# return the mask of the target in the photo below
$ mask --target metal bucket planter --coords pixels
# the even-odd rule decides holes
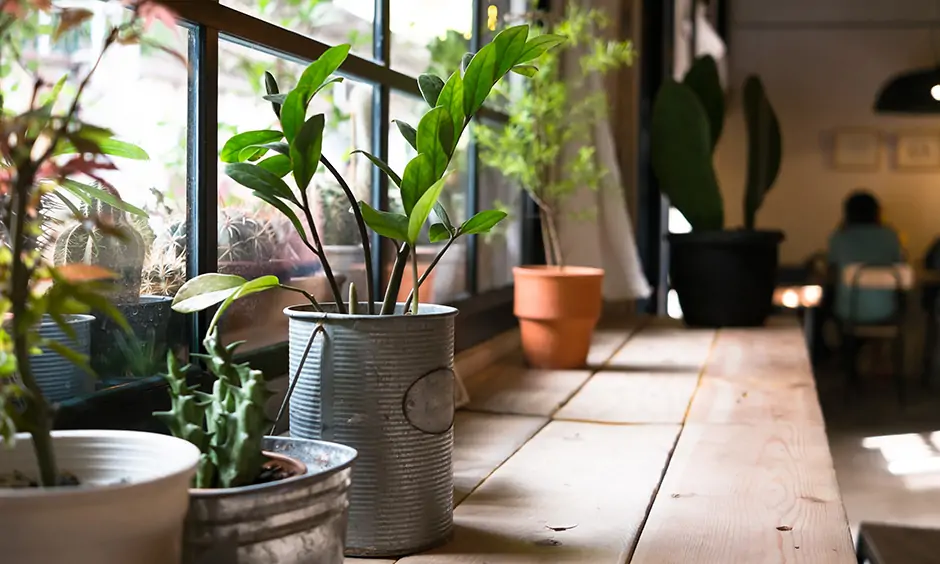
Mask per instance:
[[[263,449],[295,458],[308,465],[306,474],[274,482],[238,488],[207,490],[190,490],[190,505],[184,532],[183,564],[342,564],[348,512],[348,495],[351,467],[356,457],[355,449],[325,442],[281,437],[265,437]]]
[[[290,398],[290,427],[292,436],[328,440],[351,446],[359,452],[350,495],[350,512],[346,555],[382,557],[408,555],[443,543],[450,537],[453,526],[453,479],[452,462],[454,403],[454,308],[421,304],[418,315],[372,316],[313,312],[308,306],[294,306],[284,310],[290,318],[290,374],[296,374],[314,330],[322,324],[323,333],[314,340]]]
[[[40,355],[31,355],[30,360],[34,378],[48,401],[59,402],[94,391],[94,383],[91,377],[64,357],[49,350]],[[76,339],[72,339],[61,330],[51,317],[45,316],[39,328],[39,333],[43,338],[61,343],[79,353],[87,356],[90,351],[90,333],[91,325],[95,318],[90,315],[70,315],[68,319],[69,325],[75,330]]]

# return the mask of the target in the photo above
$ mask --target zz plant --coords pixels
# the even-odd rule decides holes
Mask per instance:
[[[475,54],[465,54],[461,66],[446,79],[429,73],[419,76],[418,87],[429,108],[416,126],[399,121],[395,122],[402,135],[418,153],[399,174],[378,157],[359,150],[400,190],[404,213],[376,210],[368,202],[359,201],[322,150],[325,115],[317,114],[306,118],[310,102],[324,87],[344,79],[332,76],[348,56],[349,44],[330,48],[306,68],[292,91],[281,93],[274,76],[265,74],[266,100],[270,102],[282,128],[238,133],[224,144],[220,157],[226,164],[226,174],[278,210],[292,223],[300,238],[321,263],[339,313],[358,313],[356,300],[345,303],[317,229],[308,191],[315,173],[321,165],[335,178],[349,202],[357,224],[367,276],[367,315],[395,313],[395,303],[410,254],[414,253],[423,227],[430,218],[429,241],[447,243],[420,277],[416,261],[412,261],[412,297],[406,306],[413,315],[418,312],[420,286],[455,240],[462,236],[486,233],[507,216],[503,211],[485,210],[456,225],[438,200],[447,180],[448,168],[460,138],[499,80],[510,71],[529,76],[535,72],[531,62],[565,39],[561,35],[545,34],[529,37],[529,26],[521,25],[504,30]],[[373,301],[369,229],[395,242],[399,250],[380,310]],[[185,312],[208,307],[226,299],[247,281],[238,277],[206,280],[204,288],[199,277],[190,282],[189,291],[215,297],[190,303],[177,302],[177,309]],[[310,294],[306,296],[316,311],[324,310]],[[230,284],[226,292],[219,291],[219,284]],[[294,188],[283,180],[291,174]]]

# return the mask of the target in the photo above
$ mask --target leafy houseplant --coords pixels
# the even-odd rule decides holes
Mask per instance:
[[[0,124],[0,308],[5,320],[0,329],[0,433],[4,450],[0,460],[0,475],[22,472],[35,477],[36,490],[16,491],[0,487],[0,537],[5,559],[32,564],[67,561],[79,564],[122,564],[130,560],[172,564],[179,561],[178,542],[187,503],[186,487],[198,461],[198,450],[181,440],[153,434],[112,431],[51,432],[55,412],[37,384],[33,355],[41,350],[51,351],[87,368],[87,359],[60,343],[44,339],[38,328],[46,318],[53,320],[66,335],[74,336],[69,317],[95,309],[112,316],[125,330],[128,326],[107,297],[114,274],[95,264],[53,265],[44,252],[52,242],[45,234],[43,205],[50,198],[65,198],[59,188],[78,192],[80,199],[91,198],[93,191],[73,179],[80,175],[101,181],[101,172],[115,167],[107,155],[122,153],[127,147],[108,130],[85,123],[78,118],[79,100],[104,54],[112,45],[143,42],[143,20],[156,16],[173,18],[164,8],[147,0],[127,3],[131,17],[110,29],[96,63],[79,79],[77,92],[63,111],[56,103],[65,79],[52,86],[35,77],[28,109],[20,114],[4,106]],[[51,9],[46,1],[0,1],[0,51],[5,59],[17,52],[20,44],[11,44],[38,9]],[[85,9],[56,10],[57,26],[52,41],[94,15]],[[95,216],[73,218],[105,233],[117,235],[107,221]],[[91,487],[112,482],[118,473],[128,482],[119,488]],[[86,486],[80,494],[56,487],[78,482]],[[50,526],[57,534],[44,535]]]
[[[475,55],[465,54],[462,66],[446,79],[428,73],[419,77],[418,86],[429,108],[416,126],[397,121],[398,129],[417,153],[400,175],[378,157],[363,152],[400,192],[403,212],[380,211],[356,198],[323,150],[324,114],[306,116],[311,98],[326,85],[342,78],[330,78],[347,57],[349,45],[330,48],[306,68],[293,89],[282,94],[273,75],[266,74],[267,95],[282,129],[242,132],[227,140],[220,154],[229,176],[286,216],[308,249],[320,260],[335,302],[323,305],[307,294],[309,305],[289,307],[292,369],[298,372],[291,400],[291,436],[332,439],[358,449],[362,466],[352,487],[348,539],[349,553],[376,556],[408,554],[445,540],[452,527],[453,320],[455,309],[420,303],[420,288],[447,249],[461,236],[485,233],[505,217],[504,212],[484,211],[456,225],[439,201],[459,139],[500,78],[511,71],[532,74],[531,62],[565,39],[550,33],[529,38],[528,25],[505,29]],[[320,164],[335,178],[352,208],[360,238],[368,282],[361,302],[353,285],[348,300],[340,292],[314,220],[308,188]],[[186,284],[193,299],[177,304],[177,310],[196,311],[220,303],[248,288],[299,290],[282,284],[261,284],[241,278],[204,275]],[[373,299],[369,229],[395,242],[399,251],[381,305]],[[411,261],[411,300],[396,304],[406,265],[429,218],[429,241],[446,243],[420,276],[416,261]],[[378,477],[389,449],[408,472]],[[318,326],[325,334],[320,347],[313,346]],[[290,173],[293,186],[282,180]],[[322,385],[332,393],[318,393]]]
[[[760,326],[771,312],[781,232],[755,230],[756,214],[779,174],[782,143],[779,122],[758,76],[747,77],[743,89],[743,103],[748,139],[747,174],[744,204],[744,230],[725,230],[724,206],[713,162],[713,153],[724,128],[725,102],[717,66],[713,58],[706,56],[697,59],[681,82],[668,80],[662,85],[654,103],[652,123],[652,162],[661,190],[690,223],[692,233],[671,235],[671,283],[677,291],[686,323],[696,326]]]
[[[563,18],[550,23],[551,31],[569,37],[565,47],[547,52],[533,62],[531,79],[508,102],[509,123],[499,129],[476,127],[481,161],[525,190],[539,208],[547,267],[515,267],[515,314],[519,317],[525,356],[530,364],[538,367],[573,368],[585,364],[593,328],[600,314],[602,270],[567,266],[558,234],[558,222],[564,213],[575,213],[570,208],[573,196],[583,189],[597,191],[607,172],[598,162],[593,143],[593,131],[606,117],[608,101],[605,90],[590,85],[589,79],[631,64],[635,54],[631,41],[609,41],[602,36],[609,23],[602,12],[569,3]],[[562,73],[576,61],[574,72]],[[551,297],[559,293],[565,297],[557,301]]]

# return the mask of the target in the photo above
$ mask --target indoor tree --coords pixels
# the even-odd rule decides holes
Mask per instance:
[[[504,177],[516,183],[528,193],[539,208],[546,259],[551,265],[564,266],[565,262],[559,238],[558,223],[568,199],[581,189],[597,190],[607,171],[597,160],[592,141],[592,129],[606,117],[608,100],[604,90],[590,90],[586,81],[592,73],[603,74],[632,63],[635,53],[631,41],[604,40],[603,31],[610,25],[606,15],[595,9],[583,9],[575,3],[569,3],[563,17],[554,21],[549,14],[539,13],[531,14],[529,19],[544,22],[542,30],[569,38],[561,48],[550,50],[516,72],[531,77],[525,83],[502,85],[507,91],[509,122],[498,128],[479,126],[474,131],[479,146],[481,163],[501,172]],[[567,148],[578,148],[568,155]]]

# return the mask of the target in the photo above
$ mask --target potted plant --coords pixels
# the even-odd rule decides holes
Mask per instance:
[[[146,212],[123,201],[115,187],[105,185],[76,187],[74,180],[63,183],[86,195],[79,209],[66,198],[55,200],[65,207],[72,218],[95,217],[102,227],[72,220],[57,234],[53,248],[53,263],[58,266],[70,264],[88,264],[97,265],[117,274],[116,291],[110,299],[127,321],[135,338],[142,339],[151,334],[158,348],[165,346],[166,331],[170,312],[170,298],[158,295],[142,295],[141,289],[144,266],[149,250],[150,232]],[[121,375],[124,356],[113,335],[119,328],[104,313],[96,312],[89,329],[91,367],[99,374],[112,377]],[[120,156],[142,159],[147,158],[147,154],[137,147],[129,146]]]
[[[95,265],[77,264],[54,266],[43,254],[44,247],[52,242],[43,237],[43,201],[68,180],[80,174],[99,179],[101,172],[114,167],[106,154],[122,144],[107,130],[84,123],[78,117],[79,100],[95,69],[81,76],[77,93],[64,110],[55,103],[64,80],[54,87],[36,78],[27,111],[16,113],[5,107],[0,123],[0,299],[4,322],[0,328],[0,481],[0,542],[5,560],[28,564],[67,562],[76,564],[179,563],[179,542],[188,499],[187,485],[198,463],[199,451],[184,441],[156,434],[116,431],[52,431],[55,409],[43,394],[33,371],[35,349],[49,349],[87,369],[87,358],[58,342],[45,338],[39,327],[49,317],[66,336],[76,336],[68,316],[96,309],[111,315],[124,330],[128,326],[106,296],[115,274]],[[27,18],[46,3],[5,1],[0,4],[0,48],[7,57],[13,40],[29,25]],[[148,0],[131,4],[130,19],[108,31],[101,55],[116,43],[141,42],[142,14],[172,17],[165,9]],[[92,16],[86,9],[64,9],[56,13],[57,28],[51,40]],[[80,219],[105,230],[107,224],[94,216]]]
[[[220,320],[236,300],[279,286],[276,276],[263,276],[249,283],[235,275],[213,274],[185,283],[174,299],[174,309],[188,311],[205,299],[205,284],[227,285],[232,278],[240,283],[238,291],[229,294],[213,316],[203,341],[207,369],[216,378],[211,393],[203,393],[186,383],[187,366],[181,368],[172,352],[167,355],[167,376],[172,405],[170,411],[154,413],[176,437],[187,440],[200,449],[201,455],[192,490],[184,537],[184,564],[207,562],[237,562],[241,564],[304,564],[310,562],[342,564],[343,558],[351,467],[356,454],[353,449],[330,443],[293,438],[264,437],[272,425],[265,415],[265,404],[269,397],[263,374],[233,360],[239,343],[224,345],[220,336]]]
[[[632,63],[634,51],[630,41],[609,41],[601,37],[609,22],[597,9],[584,9],[571,2],[562,18],[550,25],[550,29],[569,38],[563,48],[547,52],[533,63],[541,70],[508,100],[509,123],[499,129],[480,127],[476,129],[482,163],[499,171],[526,191],[538,207],[547,266],[522,266],[514,268],[515,294],[514,311],[519,320],[525,358],[531,366],[557,369],[581,367],[585,364],[594,328],[601,314],[603,269],[569,265],[559,238],[558,223],[563,213],[574,213],[571,207],[572,198],[584,189],[596,191],[607,172],[598,162],[592,142],[594,128],[606,118],[607,98],[603,90],[587,91],[586,80],[592,73],[603,74]],[[578,72],[562,75],[562,60],[574,56]]]
[[[506,216],[503,212],[483,211],[461,223],[454,223],[438,200],[446,182],[448,166],[461,135],[500,77],[511,71],[530,73],[529,63],[565,38],[554,35],[528,36],[528,25],[505,29],[475,55],[465,55],[463,65],[446,79],[425,73],[418,83],[429,108],[416,127],[401,123],[398,127],[417,152],[400,176],[378,157],[364,153],[402,194],[403,213],[377,210],[359,201],[323,151],[324,114],[305,117],[311,98],[326,84],[342,78],[329,78],[348,56],[348,44],[328,49],[306,69],[291,92],[280,93],[273,76],[267,75],[268,97],[281,124],[281,130],[242,132],[228,140],[223,151],[227,174],[287,216],[310,251],[320,260],[335,302],[320,303],[308,293],[308,304],[288,307],[291,373],[298,373],[290,400],[291,436],[335,441],[357,449],[359,456],[351,493],[347,554],[378,556],[409,554],[444,542],[452,532],[453,479],[452,462],[454,403],[454,318],[457,312],[454,308],[421,303],[421,285],[450,245],[461,236],[485,233]],[[341,294],[314,220],[307,187],[321,165],[334,177],[346,195],[356,219],[367,277],[362,301],[351,284],[348,300]],[[395,242],[398,252],[383,303],[373,300],[369,229]],[[258,281],[205,275],[190,282],[195,300],[184,308],[192,312],[218,303]],[[396,303],[407,263],[429,218],[429,241],[446,243],[420,277],[417,263],[411,260],[412,299]],[[300,290],[281,284],[272,286],[291,291]],[[294,187],[282,180],[290,173]],[[316,334],[324,333],[314,347]]]
[[[723,129],[725,112],[724,96],[716,64],[712,56],[697,58],[681,83],[667,78],[657,94],[652,115],[652,164],[661,190],[691,224],[691,233],[670,234],[670,283],[677,292],[686,325],[709,327],[762,325],[772,310],[772,299],[777,280],[778,247],[783,238],[782,231],[755,229],[756,214],[777,177],[781,160],[781,135],[778,120],[758,76],[747,77],[743,89],[743,103],[748,135],[748,150],[743,229],[725,229],[723,202],[713,162],[713,153]]]

